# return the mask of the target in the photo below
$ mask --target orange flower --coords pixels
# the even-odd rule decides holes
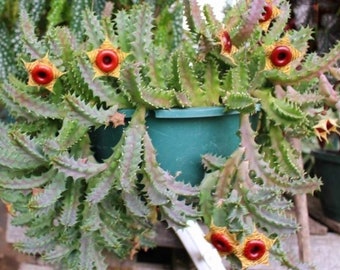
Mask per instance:
[[[43,87],[47,89],[52,92],[53,92],[53,87],[56,81],[59,77],[63,75],[63,73],[57,69],[53,63],[48,59],[48,55],[46,54],[47,55],[43,58],[35,60],[37,61],[26,63],[28,62],[24,62],[25,67],[27,71],[29,74],[28,85],[30,86],[34,86]]]
[[[120,65],[122,61],[126,58],[127,54],[116,48],[111,43],[107,37],[100,47],[89,52],[87,54],[92,64],[95,73],[94,78],[102,76],[110,76],[118,78],[120,74]]]
[[[269,238],[255,230],[252,234],[248,235],[242,243],[236,249],[235,254],[241,262],[242,266],[242,269],[246,269],[250,266],[252,266],[260,264],[269,265],[269,251],[274,243],[276,241]]]
[[[265,46],[266,62],[265,66],[265,70],[276,69],[280,70],[285,73],[289,73],[290,71],[290,63],[295,60],[302,56],[302,53],[293,47],[292,46],[288,37],[285,37],[278,41],[274,44],[269,46]]]
[[[9,203],[3,200],[1,201],[4,203],[7,213],[11,215],[11,216],[15,216],[15,211],[12,203]]]
[[[264,12],[262,13],[262,17],[259,21],[261,28],[265,31],[267,31],[272,20],[273,20],[279,16],[280,12],[280,10],[274,5],[273,4],[271,0],[266,0],[266,2],[264,8]]]
[[[226,256],[234,252],[235,248],[237,245],[237,241],[235,236],[228,231],[226,227],[218,227],[212,224],[208,233],[205,237],[205,239],[213,245],[219,253],[221,257]]]
[[[125,115],[121,113],[117,112],[114,113],[114,114],[109,117],[109,123],[112,123],[115,128],[121,125],[125,125]]]
[[[327,118],[319,121],[319,123],[313,127],[314,129],[314,131],[319,140],[320,141],[324,141],[328,142],[328,135],[332,132],[334,132],[340,135],[340,133],[338,130],[339,127],[337,123],[337,119],[331,118]]]

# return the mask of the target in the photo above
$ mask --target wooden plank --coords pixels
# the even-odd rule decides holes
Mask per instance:
[[[310,263],[311,259],[310,231],[309,224],[309,218],[307,200],[307,194],[297,194],[293,196],[295,208],[296,217],[297,221],[300,226],[300,228],[297,232],[298,245],[299,249],[299,255],[301,262],[306,263]],[[299,159],[300,167],[303,168],[304,164],[303,165],[302,152],[302,144],[300,139],[296,138],[290,138],[290,141],[293,147],[298,150],[299,154]]]
[[[176,233],[181,240],[193,262],[197,268],[201,270],[225,270],[222,260],[216,249],[213,248],[211,244],[207,242],[204,238],[204,233],[202,229],[198,223],[194,221],[190,220],[187,222],[188,226],[184,228],[176,230]]]
[[[19,268],[19,270],[52,270],[54,269],[48,266],[37,265],[35,264],[22,263]]]
[[[161,222],[156,225],[156,239],[155,239],[157,246],[162,247],[179,248],[183,248],[183,245],[178,237],[173,230],[174,229],[168,228],[165,222]]]
[[[300,228],[297,232],[297,236],[299,249],[299,254],[300,260],[304,263],[309,263],[311,259],[310,240],[309,217],[307,203],[307,199],[306,194],[300,194],[294,196],[294,200],[296,215],[297,220],[300,226]]]
[[[340,233],[340,223],[325,216],[322,210],[321,204],[319,199],[313,196],[308,196],[308,206],[309,212],[312,217],[320,222],[325,225],[333,231],[337,233]]]

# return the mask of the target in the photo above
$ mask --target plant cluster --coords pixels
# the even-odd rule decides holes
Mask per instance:
[[[307,176],[301,163],[301,153],[295,146],[301,138],[314,136],[313,127],[320,118],[318,108],[329,100],[334,90],[324,73],[335,69],[333,65],[340,56],[339,43],[326,55],[321,57],[307,51],[312,32],[309,28],[285,31],[285,27],[290,16],[289,3],[285,0],[265,0],[241,1],[235,6],[226,8],[224,21],[217,20],[209,6],[204,6],[203,13],[195,0],[188,1],[169,1],[161,10],[157,4],[140,4],[112,13],[109,4],[105,10],[105,16],[99,17],[92,9],[80,8],[82,16],[76,28],[51,25],[42,36],[36,36],[34,23],[24,8],[20,13],[20,32],[21,48],[19,58],[11,68],[17,71],[2,82],[0,97],[14,121],[0,124],[2,134],[0,160],[0,196],[13,216],[13,225],[26,227],[26,239],[15,247],[28,254],[40,254],[47,261],[58,264],[65,269],[106,269],[105,254],[110,252],[121,257],[132,256],[140,249],[154,246],[155,226],[159,221],[166,221],[169,227],[177,228],[186,226],[187,219],[203,220],[211,229],[206,237],[220,253],[240,268],[269,262],[269,254],[273,254],[285,265],[294,268],[285,257],[280,245],[280,239],[298,228],[296,221],[285,213],[293,206],[284,194],[310,193],[319,188],[320,180]],[[201,158],[206,174],[200,186],[193,186],[179,181],[157,163],[157,154],[147,130],[147,112],[156,109],[184,108],[218,106],[240,112],[240,147],[228,158],[207,153]],[[93,156],[90,131],[103,126],[116,128],[125,125],[111,156],[99,162]],[[125,119],[121,109],[132,108],[134,112],[130,120]],[[188,29],[182,28],[183,13]]]

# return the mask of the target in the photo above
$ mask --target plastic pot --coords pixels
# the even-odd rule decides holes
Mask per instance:
[[[317,176],[321,178],[323,185],[321,186],[321,190],[319,194],[321,203],[325,216],[334,220],[340,222],[340,177],[339,179],[340,171],[340,155],[338,152],[324,151],[319,150],[311,152],[315,158],[314,171]]]
[[[225,113],[223,107],[200,107],[198,108],[177,109],[163,110],[157,110],[150,114],[147,119],[148,131],[157,153],[157,160],[162,168],[168,171],[173,175],[178,175],[177,179],[197,186],[203,178],[204,174],[204,170],[201,161],[201,155],[208,153],[223,156],[228,156],[238,147],[239,141],[237,134],[239,127],[239,112],[231,112]]]
[[[118,142],[122,136],[123,130],[128,123],[132,116],[135,111],[134,109],[122,109],[118,112],[125,114],[125,126],[119,126],[115,128],[111,124],[108,126],[102,126],[96,129],[93,128],[89,133],[89,136],[91,140],[91,150],[93,151],[95,159],[99,162],[104,162],[102,161],[110,157],[113,152],[113,148]]]

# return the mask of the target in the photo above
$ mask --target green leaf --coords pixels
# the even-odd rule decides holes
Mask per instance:
[[[100,235],[103,239],[105,244],[110,247],[116,250],[120,250],[119,249],[123,243],[122,238],[124,235],[125,234],[118,231],[117,228],[111,228],[107,226],[105,225],[107,224],[102,224],[101,228],[99,232]]]
[[[96,176],[107,168],[107,164],[103,163],[99,163],[93,162],[85,158],[75,159],[67,154],[67,152],[53,158],[52,162],[54,166],[58,171],[63,173],[67,177],[71,177],[75,180],[84,178],[83,179],[87,180],[94,176]]]
[[[302,161],[300,165],[299,163],[301,158],[296,150],[286,140],[283,135],[283,130],[278,127],[271,127],[269,134],[271,140],[272,152],[278,158],[275,162],[275,167],[279,168],[278,172],[279,171],[284,172],[289,175],[293,178],[299,177],[303,177],[305,172],[302,166]]]
[[[30,189],[40,187],[46,184],[47,183],[52,181],[56,174],[54,170],[50,170],[48,171],[43,173],[39,175],[32,175],[29,177],[10,177],[6,175],[2,170],[0,173],[0,186],[7,189]]]
[[[67,190],[63,193],[62,208],[62,212],[59,218],[60,223],[66,227],[70,227],[75,226],[79,219],[78,214],[79,209],[77,208],[79,207],[82,194],[81,189],[83,188],[82,185],[81,181],[69,181],[67,184]]]
[[[210,173],[206,173],[200,185],[200,197],[199,201],[200,205],[200,210],[205,224],[211,224],[212,218],[212,214],[214,209],[215,201],[212,192],[215,188],[217,181],[218,181],[219,171],[214,171]]]
[[[197,1],[195,0],[186,0],[184,1],[185,11],[185,16],[187,24],[189,28],[192,32],[204,32],[204,21],[201,14],[200,6],[199,6]]]
[[[173,207],[161,206],[160,209],[162,220],[166,220],[169,226],[172,227],[176,228],[177,226],[181,226],[181,227],[186,225],[187,220],[177,209]]]
[[[125,192],[123,189],[122,195],[127,208],[131,211],[130,212],[139,217],[145,218],[145,217],[149,215],[149,209],[143,201],[141,200],[140,196],[136,190],[130,190],[129,192]]]
[[[269,29],[268,30],[267,34],[263,37],[263,43],[267,45],[269,45],[273,44],[280,38],[281,38],[282,34],[284,31],[288,21],[288,20],[291,15],[289,2],[281,1],[281,3],[279,7],[280,11],[280,15],[273,20]],[[300,50],[306,45],[306,43],[302,43],[298,46],[294,45],[294,47]],[[294,37],[290,40],[294,41]],[[303,29],[301,28],[300,27],[299,31]]]
[[[30,58],[36,59],[43,58],[46,54],[47,53],[46,49],[42,46],[42,42],[38,40],[38,39],[35,33],[35,27],[26,10],[22,9],[20,15],[20,23],[22,38],[24,46],[24,51],[32,57]]]
[[[255,142],[255,133],[252,129],[250,124],[248,115],[242,115],[241,118],[240,132],[242,133],[241,140],[241,144],[245,151],[245,159],[248,163],[247,172],[252,172],[255,176],[260,178],[265,184],[269,185],[274,184],[275,186],[293,194],[312,192],[314,190],[319,188],[320,182],[315,178],[304,177],[302,178],[293,178],[286,174],[281,175],[275,172],[275,171],[266,160],[258,145]]]
[[[29,155],[31,156],[31,158],[36,160],[42,163],[47,163],[48,161],[46,157],[44,155],[42,149],[40,145],[36,143],[36,141],[32,139],[28,136],[20,132],[16,131],[12,131],[10,134],[11,137],[14,142]]]
[[[297,125],[305,121],[306,120],[305,115],[297,105],[285,99],[280,99],[276,98],[271,95],[270,91],[266,90],[255,90],[255,96],[261,100],[261,107],[267,114],[269,119],[271,119],[278,125],[288,126]]]
[[[188,99],[189,101],[189,106],[203,106],[205,105],[207,101],[203,91],[201,88],[198,80],[190,65],[189,61],[184,53],[179,55],[178,62],[178,72],[181,86],[181,90]],[[182,104],[186,107],[188,105]]]
[[[84,34],[88,37],[88,42],[93,45],[94,49],[100,46],[104,40],[105,39],[105,35],[102,30],[99,19],[98,18],[95,14],[88,9],[87,8],[83,8],[79,10],[82,14],[82,18],[81,25],[82,26],[84,30]],[[88,2],[87,0],[83,2]]]
[[[71,247],[66,245],[57,245],[52,249],[48,251],[44,252],[43,256],[42,256],[45,261],[53,263],[59,263],[66,258],[69,257],[71,252],[72,252],[73,248],[71,245]]]
[[[130,124],[126,129],[124,135],[124,141],[121,152],[122,154],[119,161],[119,172],[120,182],[121,186],[126,193],[132,191],[136,181],[137,175],[138,170],[139,172],[139,165],[141,161],[142,147],[142,139],[145,132],[145,126],[140,124],[134,124],[132,123],[137,116],[136,112],[131,121]]]
[[[82,57],[78,57],[78,67],[81,75],[84,81],[88,86],[88,90],[92,92],[93,96],[97,97],[108,106],[118,105],[119,108],[129,107],[129,103],[125,97],[118,93],[119,89],[112,89],[113,87],[107,83],[99,79],[94,79],[94,74],[93,69],[89,61]]]
[[[100,211],[97,205],[95,204],[85,204],[85,208],[83,212],[82,211],[83,219],[81,229],[86,232],[86,231],[90,232],[99,230],[102,227],[102,223],[100,215]]]
[[[249,94],[244,92],[237,92],[231,91],[233,92],[228,92],[223,100],[226,105],[227,110],[235,110],[239,111],[243,113],[251,113],[255,112],[256,104],[259,100],[254,98]]]
[[[226,161],[227,158],[222,156],[218,156],[210,154],[206,154],[202,155],[202,163],[206,171],[212,170],[216,170],[222,167]]]
[[[4,125],[0,125],[0,130],[2,131],[2,135],[0,139],[0,146],[2,150],[0,153],[0,165],[6,167],[10,169],[19,170],[27,170],[34,169],[41,166],[46,165],[46,160],[41,157],[42,156],[33,151],[33,154],[26,150],[26,146],[22,147],[11,141],[10,137],[8,135],[8,129]]]
[[[162,192],[157,190],[153,184],[153,182],[150,178],[145,176],[143,179],[143,181],[144,189],[147,194],[149,201],[150,199],[150,204],[155,205],[161,205],[169,203],[170,201],[167,195]]]
[[[265,205],[255,205],[244,196],[245,205],[254,219],[258,222],[263,226],[270,230],[270,232],[275,233],[275,232],[280,233],[293,233],[298,229],[298,225],[295,220],[290,217],[285,216],[281,211],[275,212],[267,210]]]
[[[62,106],[56,106],[55,104],[44,101],[40,96],[34,96],[28,93],[28,89],[31,88],[14,77],[10,75],[9,79],[11,84],[5,83],[2,89],[5,91],[7,96],[11,98],[13,102],[17,103],[26,113],[37,118],[47,118],[58,119],[62,118],[64,114],[62,110]]]
[[[153,39],[153,35],[152,30],[154,26],[153,23],[153,12],[149,5],[144,4],[130,11],[130,17],[132,25],[135,27],[130,34],[133,38],[131,43],[132,47],[133,56],[134,56],[137,62],[143,63],[147,60],[146,58],[149,53],[152,49]]]
[[[204,83],[202,87],[202,88],[206,94],[205,95],[208,101],[208,104],[212,106],[219,105],[220,103],[220,99],[222,92],[220,88],[220,83],[219,76],[217,68],[217,64],[214,62],[208,62],[206,67]]]
[[[176,181],[175,177],[174,177],[168,172],[167,172],[160,167],[156,159],[156,153],[149,136],[146,132],[143,139],[144,143],[144,158],[145,162],[144,165],[144,169],[148,177],[151,182],[150,183],[157,191],[162,193],[171,199],[175,195],[193,196],[198,194],[198,187],[193,187],[189,184],[185,184],[184,182]]]
[[[155,89],[148,86],[145,86],[145,82],[143,82],[143,78],[141,74],[141,69],[137,66],[129,65],[124,68],[121,72],[121,77],[123,90],[129,98],[133,104],[144,105],[150,108],[168,108],[174,105],[174,91],[167,89],[166,90],[160,89]]]
[[[86,270],[101,269],[107,269],[107,264],[105,263],[105,259],[102,253],[103,248],[97,245],[96,241],[92,234],[87,233],[83,233],[80,239],[80,255],[79,260],[78,269]]]
[[[88,127],[82,125],[78,122],[67,118],[63,120],[63,124],[56,139],[56,141],[61,151],[64,151],[70,148],[79,141],[83,139],[83,137],[87,134],[88,130]]]
[[[42,191],[32,197],[29,203],[29,208],[42,208],[50,206],[54,204],[59,200],[62,195],[62,194],[66,189],[66,178],[61,174],[56,174],[52,180],[47,185],[43,187]]]
[[[131,45],[131,43],[134,38],[135,37],[131,34],[134,30],[134,27],[130,20],[132,20],[130,15],[126,10],[122,9],[123,10],[118,11],[114,20],[116,26],[118,38],[118,43],[122,50],[128,52],[132,50]]]
[[[236,44],[240,44],[244,42],[255,32],[256,32],[256,27],[258,27],[258,22],[261,17],[263,12],[264,2],[260,0],[253,0],[251,5],[247,5],[247,10],[243,10],[244,14],[243,16],[237,15],[240,16],[242,21],[242,25],[238,26],[237,33],[233,38],[233,42]],[[243,12],[239,10],[238,10],[235,12]]]
[[[65,9],[67,5],[67,0],[53,0],[51,1],[50,2],[50,12],[48,12],[47,20],[50,28],[51,27],[52,27],[64,22],[65,18]]]
[[[70,27],[77,38],[80,41],[83,37],[82,25],[83,19],[82,14],[83,16],[83,11],[90,7],[91,2],[89,1],[91,0],[73,0],[70,6],[71,12],[72,12],[72,16],[70,24]]]
[[[101,108],[99,110],[97,107],[87,103],[80,99],[80,98],[73,95],[65,95],[65,99],[71,111],[68,115],[71,119],[78,120],[81,124],[89,126],[95,125],[95,126],[107,124],[111,116],[117,112],[117,106],[110,107],[109,109],[105,110]]]
[[[51,233],[37,237],[26,237],[24,241],[15,244],[14,246],[21,252],[32,255],[45,253],[45,252],[53,249],[56,244],[56,233],[51,232]]]

